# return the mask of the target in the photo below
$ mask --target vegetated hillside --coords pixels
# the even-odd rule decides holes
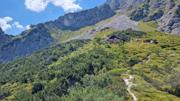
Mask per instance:
[[[149,31],[145,29],[154,29],[143,23],[141,23],[140,28],[142,28],[142,24],[144,24],[143,29],[145,32],[129,30],[123,31],[119,31],[109,28],[101,29],[103,30],[97,32],[95,39],[89,40],[76,40],[49,48],[25,58],[21,58],[9,63],[0,65],[0,99],[4,101],[38,101],[42,100],[47,101],[123,101],[128,101],[132,99],[132,96],[127,89],[130,86],[124,82],[130,75],[135,79],[130,79],[133,84],[130,90],[139,101],[180,101],[180,83],[179,79],[180,69],[180,37],[175,35],[169,35],[155,31]]]

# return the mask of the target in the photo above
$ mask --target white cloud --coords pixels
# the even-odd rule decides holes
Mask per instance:
[[[9,16],[0,18],[0,28],[2,28],[2,30],[6,32],[8,30],[13,29],[17,29],[26,30],[30,29],[30,25],[24,26],[21,24],[19,23],[21,22],[15,21],[14,21],[12,17],[7,17]]]
[[[48,3],[47,0],[25,0],[25,5],[27,9],[37,12],[41,12],[42,11],[46,9],[44,8],[46,8]]]
[[[0,26],[4,32],[5,31],[8,29],[12,28],[11,22],[14,20],[10,17],[2,17],[4,18],[0,18]]]
[[[24,29],[24,26],[20,24],[20,23],[16,21],[16,23],[15,21],[13,25],[17,28],[20,29]]]
[[[10,17],[4,17],[4,20],[8,22],[12,21],[14,19]]]
[[[77,3],[76,5],[76,0],[50,0],[52,3],[53,4],[56,6],[61,7],[63,8],[65,12],[72,12],[77,11],[81,9],[82,9]]]
[[[55,6],[63,8],[65,12],[74,12],[82,9],[78,3],[77,5],[77,0],[25,0],[25,4],[26,8],[30,10],[35,12],[39,12],[44,11],[49,3],[53,4]]]
[[[28,25],[24,28],[27,30],[31,29],[31,25]]]

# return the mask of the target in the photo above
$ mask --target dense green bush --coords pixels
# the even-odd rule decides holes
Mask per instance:
[[[44,85],[40,83],[35,83],[34,85],[33,83],[32,94],[38,93],[38,92],[43,90],[44,89]]]

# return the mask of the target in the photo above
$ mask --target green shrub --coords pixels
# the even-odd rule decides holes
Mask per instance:
[[[34,85],[33,83],[32,94],[33,94],[37,93],[43,90],[44,89],[44,85],[40,83],[35,83]]]

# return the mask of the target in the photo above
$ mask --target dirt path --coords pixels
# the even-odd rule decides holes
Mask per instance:
[[[128,78],[125,78],[123,79],[125,83],[128,87],[127,86],[127,90],[132,97],[134,99],[131,101],[137,101],[137,97],[135,95],[131,90],[132,86],[135,86],[135,84],[133,84],[133,79],[135,78],[131,75],[130,74]]]

